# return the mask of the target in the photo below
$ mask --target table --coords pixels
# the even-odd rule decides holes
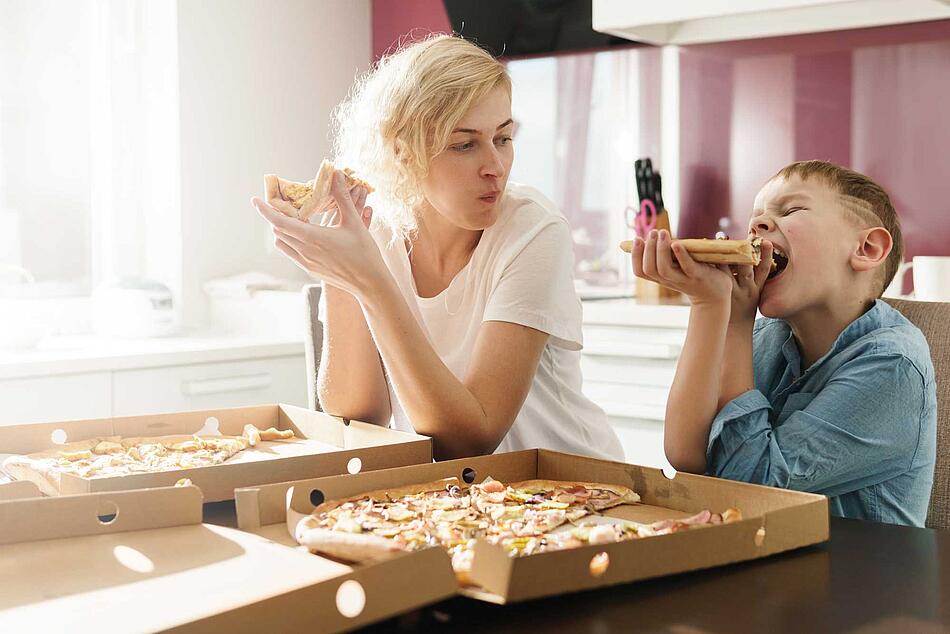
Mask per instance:
[[[814,632],[909,633],[950,632],[950,531],[913,528],[832,517],[830,542],[758,560],[663,578],[503,606],[457,597],[367,628],[368,632],[400,631],[509,632],[520,634],[540,632],[668,632],[672,634],[694,634],[726,632]],[[228,523],[234,503],[206,505],[206,522]]]

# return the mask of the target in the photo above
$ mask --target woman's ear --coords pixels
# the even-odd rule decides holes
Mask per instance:
[[[893,240],[890,233],[884,227],[875,227],[863,230],[859,235],[860,241],[857,248],[853,253],[850,259],[850,264],[855,271],[868,271],[884,264],[893,247]]]

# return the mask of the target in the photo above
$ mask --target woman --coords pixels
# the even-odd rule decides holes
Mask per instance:
[[[252,202],[274,228],[277,247],[304,269],[325,281],[320,311],[325,331],[317,390],[323,410],[337,415],[387,425],[433,437],[436,458],[443,459],[538,447],[620,460],[623,451],[603,412],[580,392],[581,306],[574,290],[572,245],[568,223],[547,199],[533,189],[507,183],[513,159],[510,79],[503,65],[478,47],[455,36],[433,36],[390,55],[358,83],[348,100],[336,111],[336,165],[353,167],[376,188],[376,211],[364,206],[366,190],[346,191],[342,173],[335,173],[332,192],[338,208],[314,226],[286,217],[256,197]]]

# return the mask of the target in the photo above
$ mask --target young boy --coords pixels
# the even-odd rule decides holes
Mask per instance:
[[[668,401],[664,445],[670,463],[679,470],[828,495],[833,515],[923,527],[932,487],[936,441],[936,389],[928,345],[921,332],[897,311],[878,299],[896,272],[903,252],[899,220],[886,192],[868,177],[826,162],[806,161],[790,164],[768,181],[756,197],[748,232],[763,239],[762,263],[756,267],[717,267],[696,262],[662,230],[636,242],[632,259],[636,274],[685,293],[692,303],[687,336]],[[756,308],[766,317],[755,321]],[[777,267],[770,272],[773,252]]]

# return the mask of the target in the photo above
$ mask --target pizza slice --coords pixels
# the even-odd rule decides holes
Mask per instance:
[[[267,202],[285,214],[306,222],[316,212],[325,210],[335,204],[330,193],[333,175],[336,168],[329,160],[324,159],[319,168],[315,178],[305,183],[296,182],[281,178],[273,174],[265,174],[265,197]],[[342,170],[346,178],[347,189],[351,190],[359,186],[364,187],[369,192],[375,191],[367,182],[357,177],[351,169],[346,168]]]
[[[695,261],[713,264],[746,265],[757,266],[761,260],[761,237],[743,240],[682,239],[672,241],[683,246]],[[620,243],[621,250],[629,253],[633,251],[633,241],[627,240]]]

